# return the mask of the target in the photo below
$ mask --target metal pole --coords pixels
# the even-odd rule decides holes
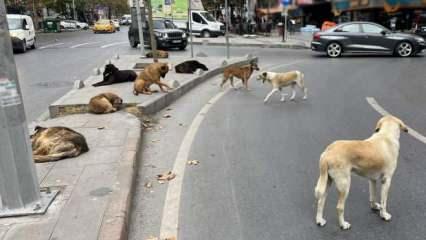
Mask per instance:
[[[134,0],[134,6],[136,6],[137,20],[138,31],[140,44],[140,52],[142,57],[145,57],[144,46],[144,40],[142,23],[141,8],[139,0]]]
[[[77,16],[75,4],[75,0],[72,1],[73,12],[73,16],[74,20],[77,20]]]
[[[229,38],[228,34],[229,22],[228,3],[228,0],[225,0],[225,30],[226,48],[226,56],[228,60],[230,57],[230,53]]]
[[[153,60],[154,62],[158,62],[157,51],[157,44],[155,35],[154,35],[152,10],[151,1],[152,0],[148,0],[146,1],[146,5],[148,12],[148,18],[149,30],[150,38],[151,48],[153,55]]]
[[[43,213],[38,210],[47,209],[56,194],[49,200],[46,207],[43,203],[47,203],[43,200],[45,194],[40,194],[40,190],[36,173],[35,166],[32,159],[32,151],[29,139],[29,134],[22,100],[21,91],[18,80],[17,72],[12,50],[11,41],[8,29],[4,0],[0,0],[0,199],[0,217]]]
[[[287,41],[287,23],[288,9],[289,8],[285,7],[284,14],[284,42]]]
[[[190,39],[190,46],[191,58],[195,57],[194,56],[193,47],[193,43],[192,20],[192,9],[191,0],[188,0],[188,23]]]

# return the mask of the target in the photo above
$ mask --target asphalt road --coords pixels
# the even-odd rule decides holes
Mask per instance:
[[[53,102],[62,96],[71,89],[75,80],[84,80],[94,73],[94,68],[103,66],[107,60],[113,57],[117,54],[137,54],[137,50],[130,48],[127,39],[127,28],[124,27],[121,31],[111,34],[93,34],[91,30],[83,31],[56,33],[43,33],[37,34],[37,50],[30,50],[23,54],[16,53],[15,58],[28,121],[34,120],[47,110],[49,104]]]
[[[371,135],[380,116],[366,101],[366,97],[374,97],[383,108],[401,118],[411,127],[421,133],[426,134],[424,103],[426,99],[424,77],[426,60],[424,56],[405,59],[381,56],[372,57],[356,56],[331,59],[303,50],[251,49],[240,48],[233,52],[238,55],[254,52],[260,57],[260,68],[277,71],[300,70],[304,72],[306,84],[309,89],[309,99],[303,102],[299,91],[295,102],[280,103],[276,94],[267,105],[263,104],[263,99],[270,90],[270,86],[256,82],[254,78],[250,81],[252,91],[247,92],[243,90],[226,92],[221,98],[217,98],[219,78],[209,81],[195,89],[172,105],[170,109],[155,116],[156,128],[145,133],[138,180],[133,205],[130,229],[130,239],[146,239],[150,236],[160,236],[163,215],[175,217],[169,211],[166,195],[169,184],[158,184],[155,180],[156,174],[173,169],[183,140],[195,118],[202,119],[193,141],[187,142],[188,160],[199,160],[200,164],[196,166],[187,166],[176,174],[183,176],[182,189],[176,193],[180,202],[178,214],[178,239],[191,240],[206,239],[210,240],[333,239],[424,239],[426,215],[426,192],[424,186],[426,179],[426,149],[423,143],[409,135],[402,135],[400,156],[397,170],[391,186],[388,208],[393,217],[391,222],[385,222],[368,208],[368,181],[354,175],[346,207],[346,220],[352,224],[352,229],[345,232],[338,229],[336,213],[336,192],[333,185],[326,203],[325,216],[329,223],[322,229],[314,223],[315,210],[314,189],[318,175],[318,163],[320,155],[327,145],[338,139],[364,139]],[[210,48],[209,52],[222,52],[223,48]],[[147,182],[153,182],[153,188],[144,187]],[[209,111],[196,115],[207,106]],[[166,112],[171,118],[161,118]]]

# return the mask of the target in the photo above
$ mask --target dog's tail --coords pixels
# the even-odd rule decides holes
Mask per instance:
[[[326,191],[329,179],[328,178],[328,166],[326,160],[322,155],[319,163],[320,175],[317,184],[315,188],[315,196],[317,199],[323,195]]]

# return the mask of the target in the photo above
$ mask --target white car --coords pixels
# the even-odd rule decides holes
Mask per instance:
[[[77,29],[77,26],[76,21],[70,20],[62,20],[61,19],[60,24],[61,29]]]
[[[15,50],[17,50],[23,53],[29,48],[35,49],[36,45],[36,38],[34,25],[31,17],[26,15],[7,14],[7,18],[8,26],[12,42],[13,48]]]
[[[112,22],[113,22],[115,27],[117,31],[120,31],[120,23],[118,19],[113,19]]]
[[[76,28],[79,29],[87,30],[89,27],[89,25],[87,23],[83,22],[81,22],[73,20],[72,23],[73,21],[76,25]]]

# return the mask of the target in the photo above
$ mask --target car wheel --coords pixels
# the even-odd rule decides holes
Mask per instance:
[[[211,37],[211,33],[207,30],[203,30],[201,34],[202,37],[205,38],[210,38]]]
[[[180,50],[185,50],[186,49],[186,45],[183,45],[178,48]]]
[[[339,57],[341,55],[342,51],[343,50],[341,45],[340,44],[336,42],[333,42],[329,44],[326,49],[327,56],[334,58]]]
[[[136,48],[138,44],[133,36],[131,36],[129,40],[130,44],[132,48]]]
[[[120,31],[120,28],[117,28],[117,31]]]
[[[35,49],[36,47],[36,38],[34,38],[34,41],[31,47],[31,49]]]
[[[413,45],[411,43],[407,42],[402,42],[398,44],[395,50],[395,52],[399,55],[397,56],[404,57],[408,57],[412,55],[414,51],[413,50]]]
[[[26,40],[25,39],[22,41],[21,42],[19,50],[21,53],[25,53],[27,50]]]

